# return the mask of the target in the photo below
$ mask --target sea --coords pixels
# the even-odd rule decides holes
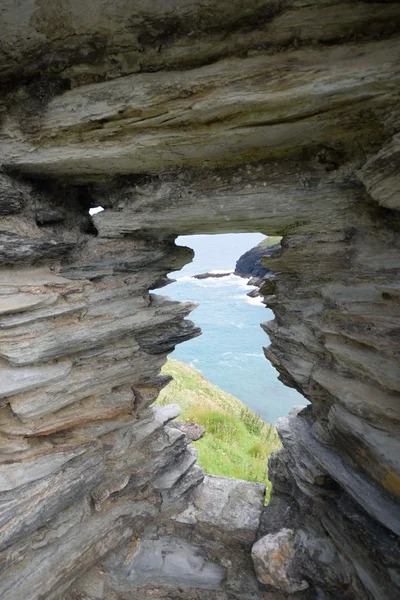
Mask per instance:
[[[196,368],[210,381],[238,398],[266,421],[275,424],[279,417],[285,416],[293,406],[307,404],[305,398],[293,389],[287,387],[278,380],[278,373],[263,355],[263,346],[269,346],[269,338],[259,324],[273,319],[273,312],[263,305],[260,298],[251,298],[247,295],[253,288],[247,284],[247,280],[232,274],[222,278],[194,279],[193,275],[208,272],[230,272],[234,270],[237,259],[246,251],[266,237],[260,233],[248,234],[200,235],[178,237],[176,241],[178,245],[191,247],[195,252],[195,259],[180,271],[168,275],[177,281],[158,292],[180,301],[192,300],[200,304],[189,316],[202,330],[202,336],[178,345],[171,356]]]

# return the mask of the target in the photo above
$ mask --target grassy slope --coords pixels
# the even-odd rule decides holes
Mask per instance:
[[[269,247],[277,244],[281,241],[282,237],[283,236],[268,236],[258,244],[258,247],[263,248],[269,248]]]
[[[270,486],[267,476],[267,461],[269,454],[281,446],[274,427],[264,422],[236,398],[212,384],[195,369],[170,358],[163,369],[163,373],[173,376],[174,380],[162,391],[157,400],[157,404],[177,403],[181,408],[180,421],[193,422],[203,425],[207,431],[205,437],[193,444],[199,452],[199,463],[207,473],[229,477],[262,482],[267,486],[267,499],[269,495]]]

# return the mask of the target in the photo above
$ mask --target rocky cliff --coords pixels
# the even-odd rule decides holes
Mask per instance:
[[[279,600],[283,598],[392,600],[398,597],[400,512],[399,391],[400,144],[399,129],[400,50],[400,6],[398,2],[269,0],[74,1],[6,0],[1,8],[0,199],[0,396],[1,400],[0,541],[0,594],[9,600],[141,600],[152,597],[187,600]],[[168,424],[177,414],[176,407],[151,407],[167,379],[158,373],[171,349],[200,332],[186,317],[194,305],[177,303],[152,291],[168,284],[168,273],[191,261],[191,251],[174,245],[177,234],[254,231],[283,236],[281,247],[265,264],[276,274],[261,290],[276,319],[263,325],[271,341],[264,354],[278,369],[283,382],[298,389],[312,404],[282,420],[279,428],[283,447],[269,462],[274,486],[271,504],[264,510],[262,485],[204,476],[184,433]],[[99,204],[107,209],[90,220],[87,209]]]
[[[269,273],[273,273],[266,267],[262,265],[262,258],[270,256],[280,249],[280,237],[273,237],[271,238],[266,238],[254,247],[247,251],[237,260],[234,273],[237,275],[248,279],[253,278],[259,279],[264,277]]]

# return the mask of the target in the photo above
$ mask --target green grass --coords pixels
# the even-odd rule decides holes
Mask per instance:
[[[283,236],[268,236],[258,244],[258,247],[263,248],[269,248],[269,247],[277,244],[281,241],[282,237]]]
[[[200,440],[192,444],[199,452],[198,462],[207,473],[229,477],[261,482],[267,486],[267,500],[271,489],[267,471],[267,461],[270,454],[280,447],[280,442],[274,427],[266,423],[236,398],[212,384],[195,369],[170,358],[163,368],[163,374],[171,375],[174,379],[160,394],[156,404],[164,405],[176,402],[181,408],[180,421],[193,422],[204,426],[207,434]]]

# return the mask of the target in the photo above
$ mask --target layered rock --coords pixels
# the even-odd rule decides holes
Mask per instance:
[[[176,302],[148,291],[168,283],[167,272],[181,268],[192,256],[192,252],[165,239],[152,240],[134,236],[124,239],[96,236],[87,214],[88,207],[81,200],[81,190],[57,188],[45,189],[40,183],[27,184],[3,175],[1,181],[6,195],[13,191],[21,201],[10,207],[2,230],[18,240],[17,244],[4,244],[4,259],[0,279],[0,372],[1,390],[0,549],[1,595],[13,599],[98,597],[113,598],[151,596],[155,585],[169,593],[171,586],[185,590],[183,597],[199,590],[215,591],[215,598],[228,598],[230,588],[235,597],[257,594],[257,580],[249,568],[250,546],[256,535],[263,504],[263,485],[205,477],[196,462],[197,454],[189,445],[195,432],[167,424],[179,414],[178,406],[151,407],[159,392],[171,379],[158,373],[175,344],[201,333],[190,320],[183,319],[196,305]],[[190,493],[200,486],[201,492],[189,502]],[[209,528],[214,529],[215,542],[210,541]],[[212,516],[213,503],[222,512]]]
[[[261,264],[261,260],[267,256],[270,256],[278,250],[280,245],[280,238],[266,238],[259,243],[259,244],[247,251],[237,260],[234,273],[239,276],[249,279],[253,278],[256,280],[255,284],[261,285],[261,279],[270,273],[272,274],[270,270]]]
[[[398,35],[400,12],[398,2],[301,2],[289,0],[150,2],[65,1],[52,5],[35,1],[4,4],[0,62],[2,76],[0,173],[0,418],[1,593],[11,600],[61,599],[132,600],[147,598],[278,600],[293,592],[303,598],[385,600],[398,597],[399,476],[399,226],[398,213],[400,44]],[[270,460],[274,490],[270,506],[263,511],[263,488],[256,484],[203,477],[184,432],[167,424],[177,415],[177,407],[150,407],[167,380],[158,373],[173,346],[200,333],[186,317],[193,307],[150,292],[169,283],[167,276],[191,259],[192,253],[173,244],[178,234],[254,231],[283,236],[281,246],[264,264],[276,274],[260,288],[276,319],[263,325],[272,343],[264,350],[285,383],[298,389],[312,404],[280,422],[283,449]],[[107,209],[90,220],[87,209],[98,204]],[[257,581],[249,550],[257,537],[255,549]]]

